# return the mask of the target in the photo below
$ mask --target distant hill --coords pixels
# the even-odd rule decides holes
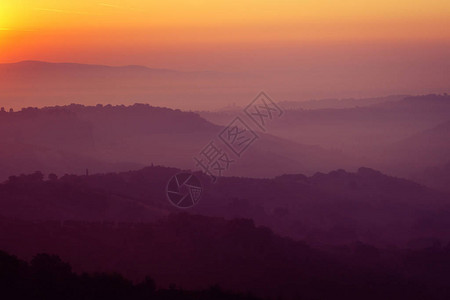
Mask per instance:
[[[385,173],[404,176],[410,176],[415,172],[424,168],[446,163],[449,159],[448,155],[450,144],[448,134],[448,124],[450,113],[450,96],[446,94],[440,95],[425,95],[393,100],[372,105],[352,108],[332,109],[312,109],[308,110],[294,109],[287,109],[283,117],[272,124],[270,130],[271,134],[303,144],[315,145],[328,149],[335,149],[353,157],[359,164],[382,170]],[[229,116],[230,112],[201,112],[202,116],[211,122],[218,124],[224,124]]]
[[[30,108],[17,112],[0,112],[0,155],[0,178],[40,170],[46,173],[53,172],[59,175],[67,173],[84,174],[86,169],[96,172],[123,171],[156,164],[186,168],[195,168],[194,158],[212,140],[217,138],[223,127],[212,124],[195,113],[140,104],[129,106],[86,106],[74,104],[62,107]],[[311,174],[317,171],[327,171],[340,167],[350,167],[357,164],[338,151],[326,150],[316,146],[304,145],[261,133],[260,137],[241,159],[231,166],[227,175],[254,176],[258,177],[273,176],[288,172],[302,172]]]
[[[442,165],[450,160],[450,120],[432,128],[416,134],[394,144],[388,148],[386,155],[392,159],[390,162],[391,165],[409,165],[411,170],[417,172],[420,170],[437,165]]]
[[[338,109],[351,108],[371,106],[377,104],[381,104],[387,102],[392,102],[399,101],[409,96],[406,95],[392,95],[384,97],[364,98],[358,99],[353,98],[335,99],[322,99],[303,101],[284,101],[279,103],[283,108],[291,110],[292,109],[314,110],[315,109]]]
[[[430,128],[448,120],[450,113],[450,95],[427,95],[425,96],[409,97],[387,101],[383,101],[379,104],[348,108],[333,108],[304,110],[300,109],[288,109],[282,118],[273,123],[270,129],[271,134],[303,144],[316,145],[330,149],[338,149],[346,153],[361,156],[372,156],[377,152],[389,145],[407,138],[412,135]],[[232,114],[228,111],[220,111],[218,112],[200,112],[201,116],[214,124],[225,124]]]
[[[427,167],[426,169],[419,171],[411,177],[415,180],[433,188],[440,190],[445,191],[450,193],[450,162],[441,166]]]
[[[199,71],[185,72],[173,70],[149,68],[144,66],[113,66],[67,63],[53,63],[38,61],[24,61],[19,63],[0,64],[0,103],[8,109],[12,106],[16,109],[31,106],[46,106],[65,105],[69,103],[80,103],[85,105],[108,104],[116,105],[121,104],[129,105],[137,102],[144,103],[150,103],[155,106],[160,106],[185,109],[212,108],[227,104],[230,100],[238,98],[246,102],[251,100],[259,91],[262,85],[254,78],[240,74],[231,74],[208,71]],[[227,86],[238,87],[231,89]],[[247,80],[241,80],[244,76]]]
[[[144,66],[133,65],[123,66],[110,66],[90,64],[68,63],[52,63],[40,61],[23,61],[16,63],[12,63],[0,64],[0,70],[2,71],[2,75],[12,77],[16,76],[21,77],[27,74],[33,79],[38,74],[41,76],[49,76],[54,77],[54,75],[64,75],[76,77],[86,72],[90,72],[94,76],[98,74],[108,74],[111,76],[121,76],[128,73],[133,74],[149,75],[160,74],[172,74],[181,73],[174,70],[149,68]]]
[[[444,109],[444,111],[448,111],[450,103],[450,95],[445,93],[443,94],[433,94],[413,96],[405,96],[398,100],[392,99],[390,101],[386,101],[372,105],[375,107],[381,108],[398,109],[410,111],[415,111],[424,113],[431,112],[437,113],[440,109]]]

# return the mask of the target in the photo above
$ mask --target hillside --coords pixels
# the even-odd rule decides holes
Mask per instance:
[[[344,108],[300,109],[287,109],[283,117],[271,124],[270,133],[279,137],[304,144],[315,145],[328,149],[337,149],[351,155],[364,159],[365,164],[372,164],[374,158],[392,144],[403,140],[413,135],[447,121],[450,114],[450,96],[445,95],[431,95],[410,97],[382,102],[378,104]],[[202,112],[201,115],[206,119],[215,124],[225,124],[231,113],[226,111],[218,112]]]
[[[185,168],[195,168],[194,156],[198,155],[205,146],[219,135],[223,128],[205,120],[195,113],[156,107],[142,104],[136,104],[132,106],[85,106],[72,104],[64,107],[29,108],[16,112],[0,112],[0,151],[2,155],[0,159],[0,178],[5,179],[10,175],[33,172],[37,170],[47,173],[52,172],[62,176],[66,173],[84,174],[86,169],[97,172],[123,171],[156,164]],[[274,176],[288,172],[302,172],[311,174],[317,171],[327,171],[340,167],[350,167],[357,164],[351,162],[349,158],[338,152],[300,144],[265,134],[260,134],[258,138],[239,161],[231,166],[227,175],[252,176],[257,177]]]
[[[377,245],[404,245],[416,239],[427,238],[436,238],[446,241],[450,240],[450,198],[448,194],[440,193],[410,181],[387,176],[370,169],[362,168],[356,173],[350,173],[340,170],[327,174],[319,173],[310,177],[302,175],[286,175],[271,179],[260,179],[229,177],[220,178],[216,184],[212,184],[209,177],[198,173],[205,189],[201,200],[198,205],[190,209],[189,213],[228,218],[251,218],[258,224],[269,227],[277,233],[299,239],[303,239],[313,244],[337,244],[361,241]],[[164,191],[168,180],[180,170],[155,166],[136,171],[82,176],[68,175],[57,179],[43,180],[42,175],[38,173],[26,176],[12,177],[0,187],[0,216],[29,220],[65,220],[123,222],[156,220],[178,210],[168,202]]]
[[[392,145],[387,150],[387,155],[394,158],[396,161],[391,163],[396,164],[410,165],[416,173],[419,170],[436,165],[440,165],[450,161],[450,121],[448,121],[426,130],[422,131]]]
[[[25,263],[20,263],[22,272],[17,272],[17,261],[0,252],[0,266],[6,262],[9,272],[3,273],[4,268],[0,268],[0,284],[10,289],[22,278],[22,287],[37,275],[38,292],[46,294],[56,290],[65,293],[67,287],[80,286],[89,282],[103,288],[97,291],[101,294],[113,289],[111,299],[130,299],[131,283],[119,276],[117,272],[136,283],[145,281],[152,288],[149,292],[155,293],[155,285],[148,275],[155,280],[158,288],[181,291],[205,289],[216,285],[216,295],[205,299],[230,299],[223,295],[219,298],[217,286],[243,294],[249,292],[265,299],[271,298],[318,300],[335,299],[433,299],[440,300],[449,295],[448,287],[450,259],[449,247],[437,243],[421,250],[405,249],[379,249],[370,245],[359,243],[319,250],[300,242],[278,236],[269,229],[255,226],[251,220],[241,219],[226,221],[222,219],[184,214],[175,214],[155,223],[131,223],[119,224],[71,222],[67,223],[0,221],[0,248],[16,254],[19,258],[31,261],[29,270]],[[93,275],[82,274],[80,280],[74,281],[68,279],[81,275],[71,274],[71,267],[56,257],[37,253],[58,253],[62,260],[70,263],[76,273],[87,272]],[[75,288],[69,298],[91,290]],[[158,299],[157,295],[165,296],[162,290],[150,299]],[[201,295],[192,294],[192,299],[201,299]],[[111,285],[105,284],[111,280],[112,275],[115,282]],[[22,289],[16,292],[26,293],[29,289]],[[161,299],[175,299],[167,295]],[[25,276],[27,270],[32,271],[29,276]]]

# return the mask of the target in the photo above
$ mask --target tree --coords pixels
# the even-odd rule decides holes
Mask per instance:
[[[48,180],[52,181],[56,181],[58,178],[58,176],[56,174],[52,173],[48,175]]]

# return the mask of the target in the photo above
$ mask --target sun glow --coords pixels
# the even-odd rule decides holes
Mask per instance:
[[[0,2],[0,30],[7,30],[11,29],[12,25],[12,21],[14,14],[13,9],[12,11],[11,6],[3,2]]]
[[[137,53],[155,52],[169,53],[175,49],[186,52],[211,47],[232,46],[240,48],[244,45],[257,47],[267,45],[283,47],[289,45],[335,43],[376,42],[417,41],[421,43],[432,40],[450,42],[450,33],[446,28],[450,28],[450,0],[427,1],[423,0],[363,0],[244,0],[238,1],[212,0],[169,0],[165,1],[143,0],[88,0],[72,1],[50,0],[0,0],[0,21],[1,51],[0,62],[35,59],[83,61],[91,54],[107,58],[102,52],[119,53],[127,49]],[[73,57],[66,57],[62,54],[73,54]]]

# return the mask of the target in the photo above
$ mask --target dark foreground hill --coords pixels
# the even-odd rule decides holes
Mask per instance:
[[[244,299],[249,300],[257,298],[247,294],[239,294],[223,291],[216,285],[208,289],[199,291],[188,291],[173,287],[169,289],[157,289],[154,282],[150,277],[146,277],[142,282],[136,283],[126,279],[117,273],[111,273],[77,274],[72,271],[70,264],[63,262],[57,255],[38,254],[28,263],[4,252],[0,252],[0,292],[3,298],[20,300],[31,299],[38,299],[55,300],[59,299],[74,300],[96,300],[100,299],[117,300],[121,299],[138,300],[147,300],[151,299],[160,300],[166,299],[181,300],[197,299],[202,300],[213,300],[217,299],[230,300]]]
[[[104,273],[118,272],[137,282],[142,282],[149,274],[163,290],[174,285],[187,289],[203,289],[217,284],[225,289],[241,293],[250,292],[261,297],[275,299],[302,299],[308,300],[343,299],[347,300],[360,299],[415,299],[448,299],[450,292],[448,285],[450,278],[450,247],[433,242],[421,250],[380,249],[361,243],[319,250],[310,247],[305,244],[275,235],[268,228],[255,226],[251,220],[241,219],[226,221],[222,219],[184,214],[176,214],[155,223],[114,224],[77,222],[65,223],[2,221],[0,225],[0,248],[16,254],[23,259],[29,260],[37,253],[58,253],[63,260],[70,262],[75,272]],[[169,296],[174,290],[154,292],[151,280],[134,286],[117,275],[73,275],[68,266],[54,257],[39,255],[33,259],[30,266],[2,254],[0,258],[0,286],[4,291],[15,287],[20,293],[40,291],[33,299],[54,299],[45,295],[56,295],[65,299],[85,299],[77,295],[94,293],[100,300],[102,295],[110,295],[111,299],[133,299],[133,292],[145,292],[150,294],[147,299],[185,299],[180,296],[192,295],[191,299],[235,299],[217,291],[215,296],[207,297],[212,291],[190,293],[178,291],[180,298]]]
[[[83,176],[69,175],[58,178],[53,174],[44,179],[43,173],[10,177],[0,188],[0,248],[30,262],[37,253],[56,254],[71,264],[76,273],[117,272],[133,282],[141,282],[150,275],[163,290],[147,298],[152,299],[222,299],[211,291],[187,293],[183,290],[203,290],[215,284],[240,294],[248,292],[263,298],[319,300],[332,299],[428,299],[445,300],[450,296],[448,285],[450,278],[450,217],[448,196],[407,180],[387,176],[363,167],[356,174],[340,170],[308,177],[300,174],[280,176],[272,179],[225,177],[212,184],[208,176],[196,172],[204,187],[204,193],[198,205],[182,214],[166,200],[165,191],[167,181],[181,170],[156,166],[136,171]],[[75,276],[68,271],[68,267],[53,257],[37,256],[44,259],[43,273],[36,275],[34,266],[24,267],[17,277],[0,277],[3,288],[21,285],[24,293],[37,289],[50,292],[68,293],[76,297],[79,293],[100,289],[99,293],[114,294],[111,299],[131,299],[140,285],[132,284],[118,276],[94,275]],[[17,261],[6,258],[8,268],[0,267],[8,274],[16,274]],[[174,284],[184,291],[165,290]],[[223,299],[233,299],[239,295],[225,294]],[[177,298],[170,295],[176,292],[181,297],[188,295],[192,298]],[[117,281],[110,290],[106,287],[111,280]],[[50,295],[35,299],[52,299]]]

